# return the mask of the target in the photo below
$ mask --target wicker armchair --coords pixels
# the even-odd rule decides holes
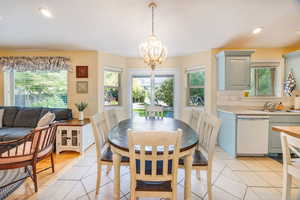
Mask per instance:
[[[36,164],[40,161],[49,156],[51,157],[51,167],[41,170],[43,171],[52,168],[52,172],[54,173],[54,168],[53,153],[54,143],[56,132],[56,125],[54,124],[48,127],[34,130],[27,135],[19,139],[11,141],[0,142],[0,170],[4,170],[20,168],[24,168],[32,179],[34,183],[35,191],[36,192],[38,191],[37,180],[37,173]],[[23,179],[20,179],[8,184],[13,184]],[[32,166],[32,170],[29,169],[28,166]]]

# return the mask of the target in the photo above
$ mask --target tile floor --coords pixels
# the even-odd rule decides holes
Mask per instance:
[[[213,200],[280,200],[281,196],[282,164],[269,158],[249,157],[236,159],[232,158],[220,148],[217,148],[214,161],[213,172]],[[62,174],[55,180],[43,187],[38,193],[33,195],[28,199],[55,200],[108,200],[113,199],[113,169],[107,176],[103,174],[99,197],[95,195],[96,175],[96,170],[95,149],[92,148],[89,152],[85,153],[71,168]],[[204,170],[201,174],[201,179],[200,181],[192,175],[192,200],[203,200],[207,199],[206,192],[206,173]],[[121,200],[129,199],[129,189],[130,179],[128,167],[123,167],[121,179]],[[178,179],[178,199],[182,200],[184,192],[184,172],[180,169]],[[294,179],[292,193],[293,199],[297,200],[298,186],[298,182]]]

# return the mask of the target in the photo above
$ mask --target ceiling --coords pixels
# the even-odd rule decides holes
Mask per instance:
[[[1,0],[0,5],[0,43],[0,48],[25,49],[51,49],[74,50],[97,50],[125,56],[138,56],[138,45],[151,33],[151,11],[147,6],[147,1],[143,0]],[[257,48],[284,47],[300,42],[300,33],[296,34],[300,29],[300,0],[158,0],[158,8],[156,12],[156,34],[165,44],[168,48],[170,56],[177,56],[186,55],[213,48],[227,47],[238,48]],[[37,10],[41,7],[46,7],[50,9],[54,17],[50,19],[43,17]],[[251,33],[255,27],[264,27],[263,31],[256,36]]]

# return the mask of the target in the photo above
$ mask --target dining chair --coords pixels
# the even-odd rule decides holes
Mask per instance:
[[[200,113],[202,111],[195,110],[197,109],[192,109],[190,113],[189,125],[195,130],[197,130],[199,121]]]
[[[54,165],[53,153],[54,147],[54,142],[56,134],[56,126],[57,125],[53,124],[48,127],[40,128],[34,130],[27,135],[21,138],[16,140],[6,141],[0,142],[0,170],[14,169],[19,168],[24,168],[29,175],[32,179],[34,183],[35,192],[38,192],[38,186],[37,173],[47,170],[51,168],[53,173],[55,172]],[[51,162],[51,167],[46,168],[38,172],[37,171],[37,163],[46,158],[50,156]],[[9,185],[18,182],[28,177],[26,175],[24,178],[14,181],[14,182],[2,187],[5,187]],[[31,166],[31,169],[28,167]]]
[[[146,109],[145,117],[148,118],[146,117],[151,118],[163,118],[164,116],[164,111],[162,106],[147,106]]]
[[[292,181],[292,177],[294,177],[298,179],[300,179],[300,158],[299,160],[300,154],[300,149],[299,151],[300,145],[300,139],[296,138],[297,137],[290,136],[284,133],[281,133],[281,139],[283,158],[283,183],[282,200],[286,200],[291,199],[291,190],[290,192]],[[298,158],[291,159],[291,153],[292,153],[298,157]]]
[[[99,190],[101,182],[102,170],[102,165],[106,165],[107,166],[107,170],[106,175],[108,174],[110,170],[113,165],[113,154],[110,147],[108,140],[108,136],[109,130],[106,119],[104,113],[98,113],[91,117],[91,121],[93,129],[93,133],[95,142],[97,159],[97,173],[96,190],[96,194],[99,194]],[[129,158],[127,157],[122,157],[121,160],[121,165],[129,165]]]
[[[106,121],[108,128],[109,131],[111,129],[118,124],[119,120],[117,116],[117,111],[113,109],[109,109],[111,110],[107,110],[103,112],[105,119],[106,117]]]
[[[218,135],[221,124],[221,120],[219,120],[216,116],[202,112],[202,114],[199,113],[199,120],[201,120],[199,123],[198,133],[199,135],[199,141],[196,149],[194,153],[193,154],[193,160],[192,169],[196,170],[196,174],[199,179],[200,177],[200,171],[203,170],[207,171],[207,186],[208,200],[212,200],[212,167],[213,157],[215,150]],[[184,168],[184,159],[180,159],[179,162],[179,167]]]
[[[131,181],[131,200],[135,200],[139,197],[151,198],[152,197],[168,198],[176,200],[177,184],[177,179],[178,157],[180,150],[182,131],[180,130],[167,132],[165,131],[139,131],[129,130],[128,133],[129,150]]]
[[[129,116],[129,109],[127,108],[123,108],[118,110],[117,109],[117,114],[118,122],[131,118]]]

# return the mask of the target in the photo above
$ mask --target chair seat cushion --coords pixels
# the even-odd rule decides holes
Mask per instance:
[[[198,150],[196,150],[193,154],[193,166],[207,166],[208,164],[207,160],[202,153]],[[179,161],[179,165],[184,165],[184,159],[180,158]]]
[[[150,191],[167,192],[172,192],[171,181],[164,181],[160,182],[158,181],[145,181],[137,180],[136,191]]]
[[[110,147],[107,148],[102,152],[101,157],[101,161],[109,162],[113,162],[113,152],[112,152]],[[122,156],[121,158],[121,162],[125,163],[129,163],[129,159],[128,157]]]

